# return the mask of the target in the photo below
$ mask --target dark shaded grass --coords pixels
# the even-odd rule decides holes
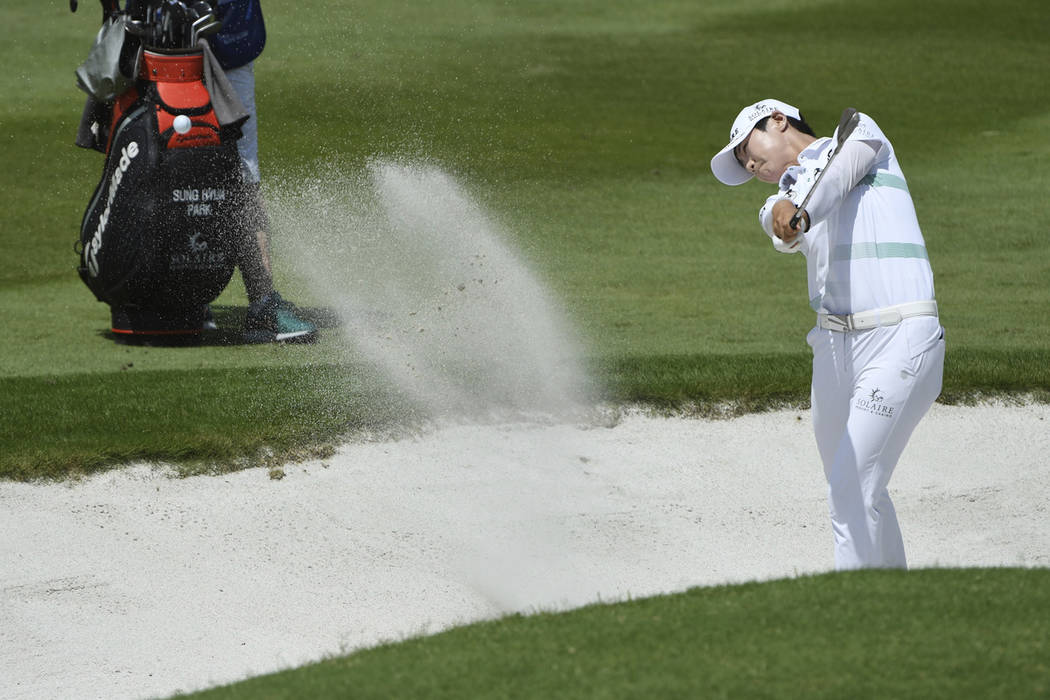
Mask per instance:
[[[79,476],[132,461],[157,460],[181,463],[183,471],[226,471],[324,455],[331,451],[331,442],[344,435],[369,436],[378,431],[407,429],[415,419],[415,410],[407,400],[342,366],[325,365],[295,368],[269,367],[193,371],[138,371],[133,368],[110,375],[61,375],[53,377],[0,379],[0,411],[6,416],[0,435],[0,477],[25,480]]]
[[[82,475],[140,459],[186,463],[186,471],[224,471],[326,454],[336,442],[404,432],[429,419],[424,411],[382,381],[365,365],[328,364],[299,367],[259,367],[181,371],[142,371],[130,366],[115,374],[80,374],[0,379],[0,412],[6,417],[0,429],[0,478],[27,480]],[[591,370],[602,388],[597,400],[617,404],[642,404],[661,410],[710,417],[724,417],[791,406],[806,407],[809,402],[810,356],[801,354],[704,355],[598,358],[591,361]],[[1038,350],[989,351],[960,349],[948,355],[942,404],[972,403],[995,396],[1050,401],[1050,352]]]

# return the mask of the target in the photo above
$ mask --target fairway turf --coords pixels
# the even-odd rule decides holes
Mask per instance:
[[[872,114],[893,140],[906,173],[930,252],[948,348],[945,402],[1005,392],[1043,397],[1050,386],[1050,243],[1043,231],[1049,212],[1046,138],[1050,98],[1030,86],[1044,84],[1049,64],[1037,1],[997,9],[980,2],[888,3],[861,23],[848,2],[582,3],[481,4],[450,1],[437,6],[403,7],[374,2],[267,8],[270,42],[257,66],[264,187],[275,190],[333,167],[352,173],[374,156],[431,163],[451,173],[499,224],[564,307],[586,342],[585,353],[608,400],[697,407],[706,413],[729,401],[746,411],[808,402],[808,351],[803,338],[811,323],[801,257],[776,255],[754,221],[762,186],[722,187],[711,177],[706,161],[725,141],[728,122],[742,103],[773,94],[797,103],[820,132],[829,133],[844,105]],[[224,405],[243,391],[249,368],[282,367],[299,379],[250,397],[284,406],[283,385],[325,400],[316,365],[358,372],[360,361],[334,328],[326,328],[319,345],[303,348],[224,346],[173,348],[120,347],[106,333],[109,311],[78,281],[73,247],[83,209],[101,170],[102,157],[71,145],[83,100],[72,73],[90,46],[98,16],[87,8],[72,16],[63,4],[15,1],[0,10],[9,34],[0,51],[10,69],[0,79],[11,99],[0,105],[5,164],[0,176],[0,236],[9,262],[0,268],[0,300],[7,328],[0,338],[5,415],[26,405],[35,430],[68,436],[62,443],[33,441],[24,422],[7,424],[0,474],[27,476],[25,465],[39,459],[49,476],[132,459],[204,454],[233,461],[263,446],[269,433],[303,436],[296,449],[347,438],[355,417],[312,423],[320,407],[302,413],[260,409],[274,424],[229,442],[208,437],[226,432]],[[146,391],[117,396],[97,388],[143,371],[168,376],[166,402],[196,401],[201,409],[197,435],[185,445],[148,440],[118,429],[127,416],[149,415],[157,398]],[[810,19],[820,20],[820,38],[789,54],[791,81],[772,67],[784,58],[779,34]],[[274,231],[275,267],[281,292],[298,303],[322,305],[280,260],[288,247]],[[244,312],[243,288],[237,274],[215,305]],[[74,417],[103,396],[107,409],[91,428]],[[231,390],[199,395],[194,377],[206,372]],[[59,379],[77,385],[61,398],[46,388]],[[351,415],[371,410],[351,398],[339,404]],[[225,331],[235,338],[240,316],[231,313]]]
[[[679,594],[608,605],[595,605],[562,614],[517,615],[369,650],[187,696],[200,700],[309,698],[579,698],[915,698],[1036,698],[1050,693],[1050,631],[1045,617],[1032,612],[1050,607],[1050,574],[1045,570],[962,570],[852,572],[733,586],[695,589]]]

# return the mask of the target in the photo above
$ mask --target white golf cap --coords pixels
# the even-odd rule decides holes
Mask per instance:
[[[775,99],[766,99],[744,108],[737,116],[732,126],[728,145],[711,159],[711,169],[716,178],[726,185],[737,185],[744,184],[753,177],[738,161],[733,151],[751,132],[757,122],[777,111],[795,119],[800,119],[800,113],[797,108]]]

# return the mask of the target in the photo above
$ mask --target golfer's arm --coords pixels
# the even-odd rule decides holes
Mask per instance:
[[[861,140],[852,140],[843,144],[840,152],[835,158],[822,178],[805,209],[811,226],[823,220],[840,205],[848,194],[872,168],[876,162],[878,144]]]

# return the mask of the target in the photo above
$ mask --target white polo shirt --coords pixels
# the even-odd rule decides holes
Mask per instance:
[[[810,305],[815,311],[836,314],[852,313],[915,301],[934,300],[933,276],[926,248],[906,181],[888,139],[871,118],[864,114],[807,206],[811,224],[798,248],[807,258]],[[814,142],[799,154],[799,167],[789,169],[780,182],[780,191],[768,199],[759,216],[764,228],[777,244],[781,243],[772,233],[772,204],[785,197],[800,204],[818,170],[827,160],[835,140],[825,137]]]

